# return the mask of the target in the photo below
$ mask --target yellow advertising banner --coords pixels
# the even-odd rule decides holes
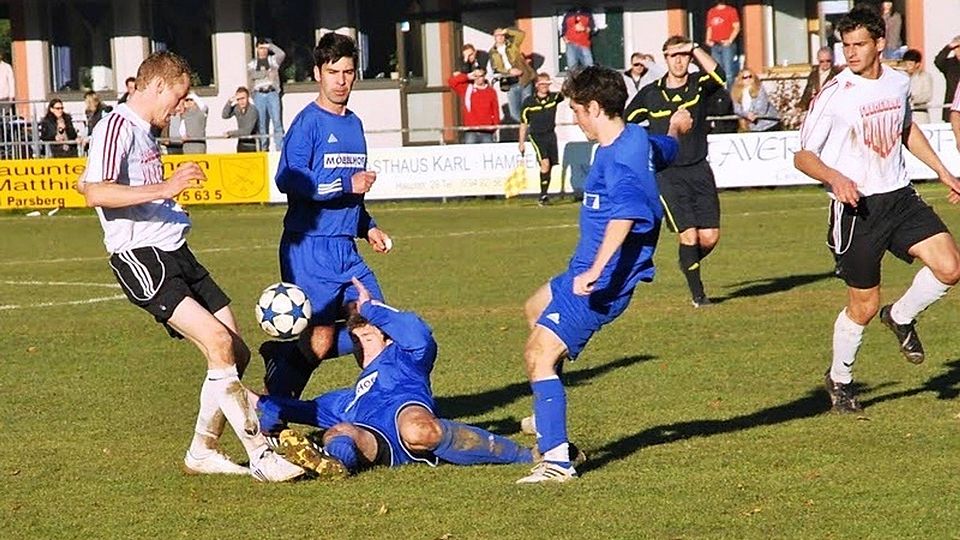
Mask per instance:
[[[237,154],[163,155],[164,177],[169,177],[180,163],[192,161],[197,163],[206,174],[207,180],[201,188],[186,190],[176,199],[184,205],[201,204],[268,203],[270,195],[266,153],[241,153]],[[36,209],[86,206],[84,199],[75,189],[77,180],[85,169],[86,158],[6,160],[0,161],[0,209]]]

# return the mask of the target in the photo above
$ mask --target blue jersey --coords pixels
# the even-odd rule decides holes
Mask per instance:
[[[399,311],[374,300],[363,304],[359,313],[390,337],[392,341],[373,361],[362,370],[355,385],[352,399],[344,405],[340,415],[343,421],[368,425],[385,430],[395,422],[395,416],[405,404],[419,403],[433,411],[434,405],[430,377],[437,354],[437,344],[428,325],[413,312]]]
[[[352,193],[351,179],[354,174],[366,169],[367,151],[361,120],[348,109],[344,115],[333,114],[312,102],[297,115],[286,135],[275,181],[280,191],[288,195],[288,208],[284,220],[285,231],[315,236],[332,236],[365,237],[369,229],[376,226],[365,208],[363,195]]]
[[[608,262],[595,286],[595,295],[611,298],[618,297],[633,290],[639,281],[651,281],[654,275],[653,255],[657,241],[663,212],[654,174],[654,161],[664,158],[654,156],[646,130],[636,125],[627,124],[624,130],[610,145],[598,147],[589,173],[584,184],[584,196],[579,218],[580,238],[568,267],[572,275],[580,274],[592,266],[603,239],[608,223],[612,220],[633,220],[632,228],[622,245]]]

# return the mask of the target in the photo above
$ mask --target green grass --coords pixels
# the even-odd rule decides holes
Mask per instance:
[[[26,307],[0,310],[0,537],[54,538],[119,537],[249,538],[253,537],[479,539],[502,538],[960,538],[957,469],[960,452],[960,363],[955,329],[960,323],[957,295],[950,295],[923,316],[920,328],[929,357],[924,365],[910,366],[898,355],[892,336],[876,322],[867,329],[856,372],[866,409],[862,418],[829,414],[821,377],[828,364],[832,324],[845,298],[842,283],[830,277],[833,262],[825,246],[827,198],[813,188],[723,193],[724,238],[703,269],[709,293],[725,301],[707,310],[692,310],[676,262],[675,238],[663,234],[655,283],[640,287],[625,315],[597,335],[577,362],[569,366],[570,436],[592,456],[578,482],[561,486],[515,486],[525,467],[411,467],[365,473],[340,484],[263,485],[246,478],[202,478],[181,476],[178,467],[191,434],[204,366],[199,353],[187,343],[171,341],[147,315],[122,301],[29,308],[40,302],[66,302],[119,294],[115,288],[26,284],[22,282],[113,283],[92,212],[62,212],[54,217],[0,216],[0,304]],[[530,399],[520,360],[526,335],[521,308],[526,295],[563,268],[577,237],[575,204],[536,208],[529,201],[372,204],[372,212],[397,241],[393,254],[380,257],[363,248],[392,304],[419,311],[434,327],[441,351],[433,379],[441,413],[532,443],[519,433],[519,419],[530,412]],[[232,298],[251,348],[266,337],[253,324],[253,304],[261,288],[277,279],[276,247],[283,208],[273,207],[195,208],[191,246]],[[308,386],[307,395],[352,384],[357,369],[351,359],[325,363]],[[916,269],[889,257],[884,268],[885,301],[903,292]],[[945,203],[945,192],[934,185],[921,189],[955,231],[960,227],[960,214]],[[264,368],[255,360],[245,380],[257,388]],[[243,455],[233,436],[226,436],[228,452]]]

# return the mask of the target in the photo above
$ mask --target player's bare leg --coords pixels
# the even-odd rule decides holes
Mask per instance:
[[[552,296],[549,283],[546,283],[537,289],[526,301],[524,307],[524,312],[528,327],[532,330],[536,327],[536,322],[539,318],[548,304],[550,303]]]
[[[400,438],[405,446],[413,452],[431,452],[437,457],[447,462],[460,465],[532,463],[533,457],[530,449],[521,447],[510,439],[497,435],[477,427],[446,419],[437,418],[430,410],[418,405],[411,405],[400,411],[397,420]]]

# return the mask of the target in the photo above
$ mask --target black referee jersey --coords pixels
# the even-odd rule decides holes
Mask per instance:
[[[521,124],[528,124],[528,129],[529,133],[534,134],[553,133],[555,129],[555,120],[557,104],[563,100],[563,95],[559,93],[550,93],[545,97],[541,98],[534,94],[529,97],[523,102],[520,117]]]
[[[686,85],[678,88],[666,88],[667,75],[641,89],[625,108],[624,117],[627,122],[638,123],[649,120],[648,131],[653,134],[664,135],[668,132],[670,116],[682,107],[689,110],[693,119],[693,128],[679,139],[679,150],[672,166],[683,166],[697,163],[707,158],[707,135],[709,127],[705,119],[707,115],[707,104],[712,94],[725,87],[724,73],[718,65],[713,73],[696,72],[688,74]]]

